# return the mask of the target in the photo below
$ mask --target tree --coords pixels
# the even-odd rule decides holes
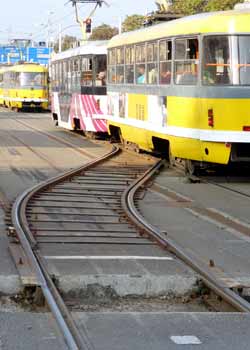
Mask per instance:
[[[62,51],[66,51],[66,50],[71,48],[75,46],[73,45],[78,41],[76,37],[68,35],[65,35],[62,39]],[[59,40],[57,40],[54,46],[54,51],[57,52],[59,51]]]
[[[244,0],[223,0],[225,1],[217,0],[210,0],[207,5],[206,8],[207,11],[212,11],[225,10],[229,10],[233,8],[235,4],[244,2]]]
[[[103,22],[103,24],[99,26],[94,28],[91,35],[89,39],[92,40],[108,40],[112,38],[114,36],[118,34],[118,28],[114,27],[109,26],[111,25],[105,24]]]
[[[207,4],[207,0],[175,0],[173,3],[172,10],[173,12],[180,13],[184,15],[190,15],[196,13],[203,12],[204,10],[204,8]]]
[[[125,32],[132,31],[138,29],[142,27],[145,20],[145,17],[141,15],[135,14],[134,15],[128,16],[126,18],[122,24],[122,31]]]
[[[226,10],[233,9],[233,8],[235,4],[240,2],[244,2],[244,0],[191,0],[175,0],[172,5],[172,9],[174,12],[181,13],[185,15],[188,15],[196,13],[213,11]]]

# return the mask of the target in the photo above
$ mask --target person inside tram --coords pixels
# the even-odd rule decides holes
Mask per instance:
[[[160,73],[160,84],[170,84],[171,80],[171,63],[169,68],[169,63],[164,63],[166,62],[162,63],[161,62]]]
[[[142,64],[138,66],[137,69],[137,84],[144,84],[145,82],[145,66],[146,65]]]
[[[100,73],[99,71],[98,77],[99,82],[100,80],[101,86],[106,86],[106,71],[102,71]]]

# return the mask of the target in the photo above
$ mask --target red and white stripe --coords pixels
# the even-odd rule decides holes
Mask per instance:
[[[85,131],[100,132],[107,132],[107,125],[106,120],[101,117],[105,115],[101,110],[95,98],[95,96],[91,95],[86,95],[74,94],[72,97],[70,109],[70,117],[72,125],[75,119],[79,119],[80,123],[81,129]],[[94,116],[98,116],[98,119],[94,118]]]

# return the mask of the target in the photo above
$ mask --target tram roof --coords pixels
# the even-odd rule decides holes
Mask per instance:
[[[6,71],[23,72],[47,72],[48,69],[46,67],[39,64],[33,63],[25,63],[21,64],[18,64],[7,67],[5,67],[4,72]]]
[[[204,13],[185,17],[171,21],[162,23],[151,27],[143,28],[135,31],[123,33],[112,38],[109,43],[108,47],[115,47],[123,45],[127,45],[139,42],[154,40],[168,36],[197,34],[214,33],[228,33],[232,34],[237,33],[250,33],[250,9],[246,10],[237,10],[214,12]]]
[[[91,54],[98,55],[107,54],[107,49],[108,41],[104,40],[102,41],[89,41],[85,44],[75,48],[64,51],[60,53],[55,54],[52,58],[52,62],[54,61],[61,60],[72,57],[83,55],[93,55]]]

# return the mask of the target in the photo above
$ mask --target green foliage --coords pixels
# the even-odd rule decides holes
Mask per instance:
[[[135,15],[127,16],[126,18],[122,24],[122,31],[125,32],[132,31],[141,28],[145,19],[145,17],[141,15],[133,14]]]
[[[67,35],[65,35],[62,39],[62,51],[66,51],[68,49],[72,48],[77,41],[77,38],[73,36]],[[57,40],[54,46],[54,51],[57,52],[59,51],[59,40]]]
[[[225,1],[217,0],[210,0],[207,5],[206,8],[207,11],[212,11],[225,10],[229,10],[233,8],[235,4],[244,2],[244,0],[223,0]]]
[[[67,35],[66,34],[63,38],[62,43],[62,51],[66,51],[68,49],[72,48],[77,41],[77,38],[73,36]]]
[[[244,0],[174,0],[173,3],[172,9],[174,12],[181,13],[185,15],[188,15],[197,13],[213,11],[226,10],[233,9],[233,8],[235,4],[240,2],[244,2]]]
[[[204,8],[207,4],[207,0],[176,0],[173,2],[172,11],[175,12],[180,13],[186,15],[190,15],[195,13],[199,13],[204,11]]]
[[[90,37],[89,40],[108,40],[110,39],[117,34],[118,34],[118,28],[114,27],[110,27],[112,26],[105,24],[103,24],[99,26],[94,28]]]

